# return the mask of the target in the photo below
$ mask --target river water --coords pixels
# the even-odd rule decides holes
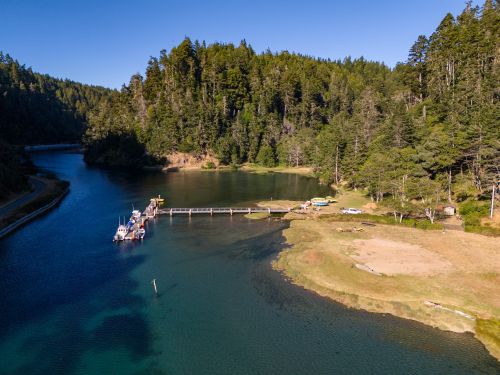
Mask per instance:
[[[34,153],[35,163],[71,181],[71,192],[56,209],[0,241],[0,374],[498,374],[499,364],[472,335],[444,332],[416,323],[384,315],[351,310],[288,283],[269,266],[283,242],[281,231],[287,224],[277,221],[250,221],[241,216],[162,217],[148,224],[145,242],[115,244],[111,242],[119,216],[129,216],[132,204],[142,209],[153,195],[162,194],[172,206],[184,207],[241,205],[260,199],[300,199],[328,193],[312,179],[295,175],[275,174],[261,175],[236,172],[133,173],[122,171],[110,171],[87,167],[78,152]],[[154,295],[151,283],[153,277],[157,280],[159,295]]]

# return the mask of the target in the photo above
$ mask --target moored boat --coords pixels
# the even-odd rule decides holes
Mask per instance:
[[[329,200],[325,198],[316,197],[311,199],[311,204],[314,206],[328,206],[329,204]]]
[[[132,212],[132,214],[131,219],[132,219],[136,222],[138,221],[141,216],[141,212],[139,210],[135,210],[135,208]]]
[[[118,227],[116,232],[113,238],[113,241],[123,241],[128,233],[129,231],[127,227],[127,226],[120,224]]]
[[[134,239],[137,239],[142,240],[144,237],[146,232],[144,228],[142,227],[138,229],[134,232]]]

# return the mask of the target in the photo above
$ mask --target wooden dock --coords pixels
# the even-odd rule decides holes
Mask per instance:
[[[113,241],[117,241],[143,239],[146,232],[144,228],[146,221],[157,216],[162,214],[171,216],[184,214],[190,216],[194,214],[202,215],[227,214],[231,215],[236,214],[266,213],[271,214],[282,214],[291,212],[292,208],[282,209],[284,208],[244,207],[209,207],[202,208],[196,207],[178,208],[168,207],[160,208],[165,201],[158,196],[158,198],[152,198],[149,204],[142,213],[138,210],[134,210],[127,224],[124,219],[124,224],[119,225]],[[121,232],[125,232],[124,236]]]
[[[231,215],[236,214],[264,213],[274,214],[277,213],[287,213],[291,211],[291,209],[279,209],[256,207],[214,207],[210,208],[168,208],[158,209],[157,214],[166,214],[172,216],[175,214],[186,214],[190,216],[194,214],[203,214],[207,215],[222,214],[227,214]]]

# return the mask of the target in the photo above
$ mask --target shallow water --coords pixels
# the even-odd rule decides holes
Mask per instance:
[[[288,283],[269,266],[281,245],[284,223],[273,221],[250,221],[241,216],[161,217],[147,226],[147,237],[143,243],[112,244],[111,239],[120,216],[128,215],[132,205],[143,208],[150,197],[159,193],[173,206],[225,206],[262,199],[301,199],[328,193],[315,180],[295,175],[274,174],[262,175],[234,172],[127,173],[86,167],[78,153],[59,152],[34,154],[35,163],[71,181],[71,191],[59,207],[0,242],[0,374],[382,374],[497,374],[500,366],[472,336],[445,332],[394,317],[351,310]],[[157,279],[159,295],[155,296],[150,283],[153,278]]]

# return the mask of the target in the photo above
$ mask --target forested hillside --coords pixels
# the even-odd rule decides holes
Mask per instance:
[[[27,175],[28,174],[33,171],[32,165],[28,162],[26,157],[21,151],[6,143],[0,139],[0,202],[9,196],[13,192],[21,192],[30,188]]]
[[[498,178],[500,140],[499,117],[499,14],[497,1],[487,0],[482,8],[469,6],[456,18],[448,14],[430,37],[421,35],[410,49],[408,60],[392,70],[381,63],[347,58],[342,61],[323,60],[285,52],[256,54],[244,40],[237,46],[230,44],[207,45],[187,39],[169,52],[161,51],[160,56],[149,60],[145,76],[135,75],[120,92],[103,101],[90,117],[85,139],[88,148],[87,161],[130,166],[131,161],[138,162],[145,151],[148,156],[162,158],[175,151],[216,155],[223,164],[254,162],[267,166],[279,164],[314,166],[317,173],[324,181],[367,187],[376,201],[389,194],[402,212],[411,198],[429,199],[442,189],[447,198],[482,194]]]
[[[28,144],[79,143],[86,127],[88,113],[102,100],[110,95],[112,91],[108,89],[86,85],[66,80],[62,80],[34,72],[30,69],[20,64],[9,56],[0,52],[0,200],[9,196],[11,192],[17,193],[29,189],[27,174],[34,172],[20,146]]]
[[[87,116],[89,110],[95,107],[102,99],[110,94],[111,90],[100,87],[91,86],[67,80],[62,80],[34,72],[20,64],[9,56],[0,52],[0,138],[15,145],[56,143],[67,142],[79,142],[86,126]]]

